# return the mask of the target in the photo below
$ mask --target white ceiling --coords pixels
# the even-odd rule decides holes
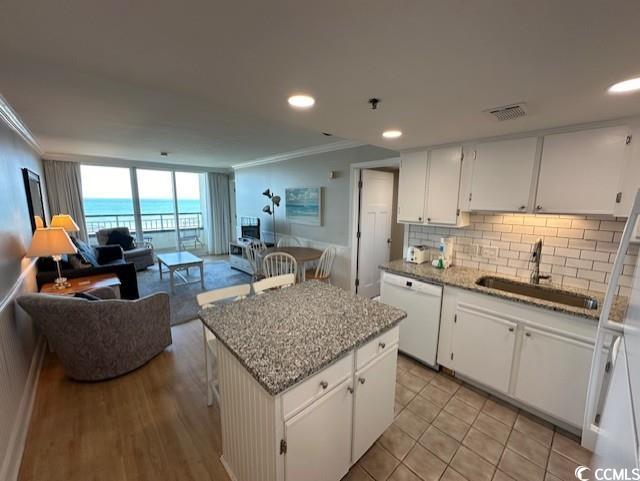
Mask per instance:
[[[0,91],[26,122],[47,152],[107,156],[160,162],[160,150],[171,151],[170,161],[198,165],[223,166],[339,140],[319,133],[326,130],[339,137],[399,149],[640,114],[640,93],[614,97],[605,92],[610,83],[640,74],[639,0],[498,0],[478,2],[463,0],[384,0],[262,1],[68,0],[63,3],[40,0],[4,0],[0,16]],[[500,124],[481,113],[485,108],[525,101],[530,109],[528,117]],[[318,99],[312,111],[294,111],[285,103],[289,93],[308,92]],[[393,141],[382,140],[380,132],[390,127],[403,129],[404,137]],[[366,100],[373,95],[383,99],[377,111],[369,110]]]

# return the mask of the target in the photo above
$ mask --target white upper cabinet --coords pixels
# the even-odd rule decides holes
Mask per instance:
[[[539,179],[534,213],[614,214],[622,171],[626,163],[626,156],[629,149],[627,145],[628,127],[619,126],[544,136]]]
[[[425,190],[426,186],[428,154],[427,151],[405,153],[403,152],[400,165],[398,193],[398,209],[397,218],[398,222],[413,223],[419,224],[424,222]]]
[[[462,148],[458,146],[432,150],[430,153],[426,194],[426,222],[434,224],[456,224],[458,215],[458,199],[462,162]]]
[[[629,151],[626,160],[626,165],[621,176],[619,191],[621,194],[615,208],[615,216],[622,217],[628,217],[636,194],[640,186],[640,121],[636,121],[631,127],[630,132],[633,137],[631,143],[628,147]]]
[[[528,204],[536,157],[537,145],[538,141],[537,137],[483,143],[477,145],[471,187],[471,195],[470,206],[471,210],[522,212],[526,211]]]

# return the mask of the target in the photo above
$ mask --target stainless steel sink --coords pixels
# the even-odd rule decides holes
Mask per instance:
[[[590,309],[598,309],[598,303],[596,299],[585,295],[580,294],[544,286],[536,285],[493,276],[484,276],[476,281],[478,285],[489,288],[557,303],[575,307]]]

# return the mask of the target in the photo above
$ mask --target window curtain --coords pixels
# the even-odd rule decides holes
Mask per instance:
[[[79,226],[80,230],[76,235],[76,237],[87,242],[87,230],[86,228],[82,194],[80,164],[74,162],[43,160],[45,183],[51,215],[60,214],[69,214]]]
[[[230,206],[229,175],[210,172],[207,176],[209,187],[208,191],[210,216],[209,241],[209,249],[211,254],[215,255],[228,254],[229,250],[229,243],[231,236],[231,215]]]

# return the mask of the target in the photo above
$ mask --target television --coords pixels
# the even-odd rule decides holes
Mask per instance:
[[[240,221],[241,231],[241,237],[244,239],[260,239],[260,219],[255,217],[241,217],[241,223]]]

